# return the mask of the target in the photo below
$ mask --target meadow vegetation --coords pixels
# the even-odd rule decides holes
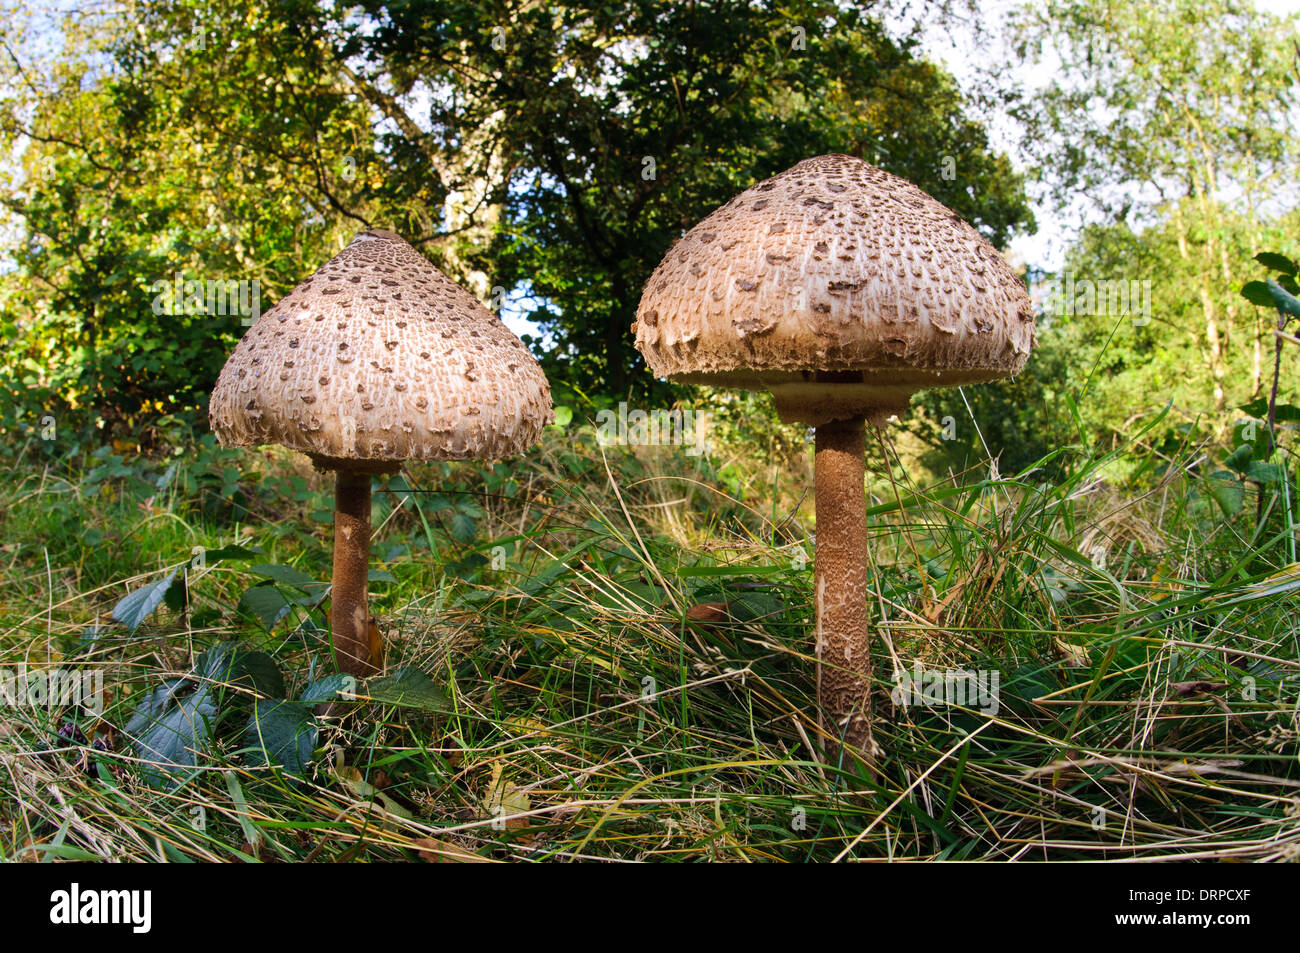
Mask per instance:
[[[45,20],[9,1],[0,136],[16,162],[1,190],[14,235],[0,289],[0,672],[95,671],[103,679],[103,710],[48,703],[0,706],[0,856],[7,859],[258,860],[1293,860],[1300,856],[1300,641],[1296,479],[1298,215],[1292,18],[1272,17],[1239,0],[1031,3],[999,29],[1018,62],[1057,50],[1054,85],[1035,94],[988,70],[962,89],[891,16],[832,4],[359,4],[354,18],[329,4],[170,1],[143,5],[136,22],[107,8]],[[1089,206],[1059,269],[1024,266],[1039,301],[1038,348],[1015,380],[918,396],[909,416],[867,436],[878,774],[825,759],[812,642],[812,446],[808,430],[779,423],[767,396],[676,387],[646,374],[628,333],[642,284],[675,236],[735,193],[809,155],[847,151],[915,181],[1003,246],[1051,211]],[[530,454],[499,463],[417,463],[375,482],[370,597],[388,651],[382,674],[360,683],[340,675],[328,641],[332,485],[301,454],[219,448],[207,425],[205,398],[247,315],[185,303],[184,278],[256,281],[267,305],[371,224],[395,228],[483,299],[533,322],[527,340],[551,378],[557,419]],[[620,406],[703,413],[707,447],[615,445],[600,439],[600,414]],[[1043,287],[1068,278],[1149,282],[1148,308],[1050,307]],[[994,116],[1014,118],[1023,137],[1014,164],[985,133]],[[180,301],[154,309],[159,287],[181,275]]]

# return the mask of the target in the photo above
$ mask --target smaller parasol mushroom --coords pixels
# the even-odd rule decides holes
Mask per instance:
[[[210,400],[210,423],[223,447],[277,443],[308,454],[316,467],[336,473],[335,540],[330,617],[334,648],[344,672],[363,676],[376,670],[380,647],[371,633],[367,596],[372,476],[397,472],[404,460],[498,459],[521,453],[536,442],[552,415],[549,385],[536,359],[500,319],[393,232],[377,229],[361,233],[340,253],[263,314],[239,342],[222,371]]]

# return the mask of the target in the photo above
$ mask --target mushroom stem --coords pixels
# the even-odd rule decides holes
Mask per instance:
[[[815,498],[816,512],[815,579],[819,703],[825,728],[847,747],[859,749],[868,762],[872,760],[870,632],[866,609],[867,556],[866,552],[865,443],[865,418],[861,416],[828,422],[815,428]],[[828,750],[839,753],[837,744]]]
[[[334,649],[343,673],[359,676],[373,674],[376,670],[372,657],[367,599],[371,498],[371,474],[340,468],[336,473],[335,530],[330,618]]]

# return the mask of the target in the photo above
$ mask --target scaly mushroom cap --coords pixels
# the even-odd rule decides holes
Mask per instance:
[[[998,251],[958,215],[910,183],[851,156],[828,155],[807,160],[747,190],[705,218],[671,247],[645,287],[633,328],[638,346],[655,374],[694,383],[772,391],[783,419],[814,424],[861,414],[878,423],[903,409],[916,390],[978,382],[1012,375],[1023,367],[1035,340],[1033,308],[1025,288]]]
[[[370,461],[373,469],[392,469],[383,461],[489,459],[513,456],[534,444],[553,415],[549,387],[541,368],[522,342],[490,311],[393,232],[374,230],[364,233],[261,316],[239,342],[220,375],[210,401],[210,422],[222,446],[241,446],[277,443],[312,455],[319,465],[338,467],[349,461]]]

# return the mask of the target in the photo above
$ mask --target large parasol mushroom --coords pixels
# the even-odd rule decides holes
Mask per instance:
[[[1024,285],[994,248],[958,215],[907,181],[847,155],[811,158],[739,195],[701,221],[671,247],[645,287],[633,328],[639,348],[655,374],[690,383],[771,391],[782,420],[815,426],[816,557],[815,573],[819,702],[830,734],[871,757],[870,634],[866,606],[867,561],[864,474],[865,425],[882,426],[892,415],[904,413],[915,391],[983,382],[1013,374],[1023,368],[1034,341],[1033,309]]]

